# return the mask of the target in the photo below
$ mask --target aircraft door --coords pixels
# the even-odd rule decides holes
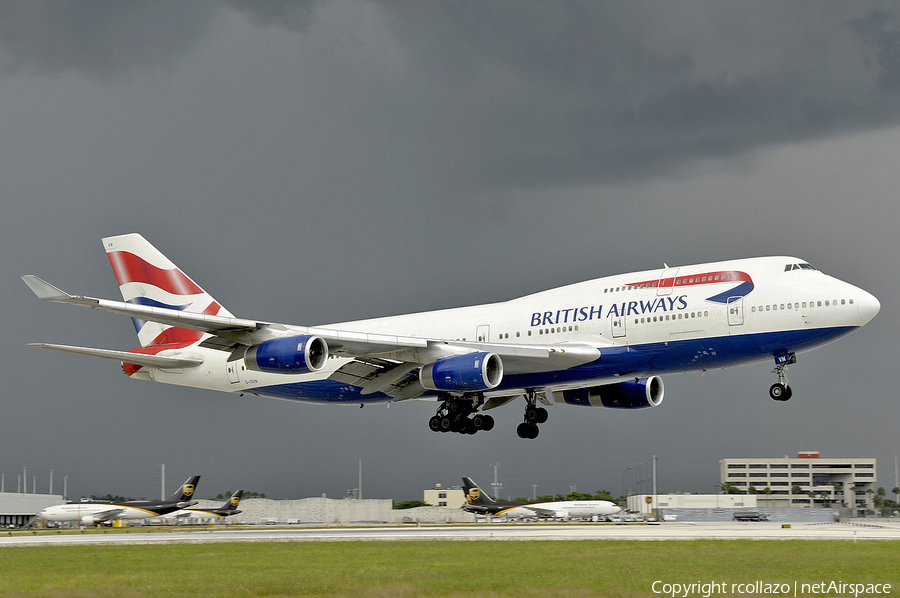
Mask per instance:
[[[477,342],[490,342],[490,325],[479,325],[476,330],[476,338]]]
[[[611,321],[612,333],[613,338],[622,338],[626,336],[626,316],[611,317]]]
[[[664,296],[671,295],[674,289],[678,268],[665,268],[661,274],[657,286],[657,296]]]
[[[744,296],[738,297],[731,297],[727,299],[728,321],[729,326],[735,326],[742,325],[744,322],[743,310]]]
[[[226,362],[226,370],[228,379],[230,383],[235,384],[240,382],[238,372],[239,365],[241,362],[241,360],[237,360],[233,361]]]

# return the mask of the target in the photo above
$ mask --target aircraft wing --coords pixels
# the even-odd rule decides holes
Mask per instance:
[[[377,353],[404,348],[424,348],[428,344],[425,339],[351,332],[312,327],[294,326],[229,317],[184,312],[172,309],[72,295],[33,275],[23,275],[22,279],[39,299],[50,302],[71,304],[125,316],[208,333],[231,341],[231,346],[256,344],[263,341],[291,335],[315,335],[323,337],[337,354],[341,349],[352,355]]]
[[[526,505],[525,508],[534,512],[537,516],[542,517],[555,517],[559,511],[553,509],[549,509],[543,508],[533,505]]]
[[[332,354],[349,357],[382,356],[396,363],[410,363],[410,372],[415,366],[431,363],[442,358],[482,351],[495,353],[503,358],[505,372],[512,374],[565,369],[593,361],[600,357],[600,351],[596,347],[586,344],[532,345],[523,344],[455,341],[365,333],[320,327],[304,327],[221,316],[185,312],[173,309],[72,295],[33,275],[23,275],[22,279],[39,299],[50,302],[71,304],[143,320],[204,332],[220,338],[223,342],[205,341],[203,345],[226,350],[287,336],[316,335],[325,339]],[[196,364],[176,364],[169,362],[164,366],[138,361],[129,353],[121,359],[116,353],[104,350],[58,345],[38,345],[42,347],[158,367],[189,367]],[[370,388],[392,386],[393,380],[381,379]],[[395,370],[391,375],[402,379],[403,374]]]
[[[108,510],[91,514],[95,521],[107,521],[119,518],[123,514],[127,511],[122,508],[114,508]]]
[[[54,344],[44,343],[29,343],[28,346],[49,349],[124,362],[143,366],[163,368],[176,368],[195,367],[203,364],[202,360],[188,357],[180,358],[155,355],[148,355],[132,352]]]

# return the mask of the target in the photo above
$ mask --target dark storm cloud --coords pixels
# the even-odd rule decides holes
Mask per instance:
[[[181,2],[175,0],[119,2],[112,0],[69,1],[65,0],[36,0],[27,2],[7,1],[0,3],[0,67],[8,73],[20,72],[50,74],[74,71],[102,78],[115,77],[136,68],[155,67],[172,67],[181,55],[196,45],[199,36],[208,28],[216,6],[209,1]]]
[[[636,3],[545,3],[524,7],[518,3],[389,3],[398,36],[423,51],[426,70],[446,79],[478,126],[480,154],[478,176],[482,184],[510,185],[608,181],[661,172],[695,158],[730,156],[763,145],[810,138],[897,121],[900,116],[900,97],[896,95],[898,14],[868,3],[766,3],[740,4],[640,2]]]
[[[407,53],[403,82],[413,84],[431,118],[468,139],[461,147],[453,134],[437,135],[433,142],[442,147],[458,193],[488,188],[543,186],[618,181],[669,172],[700,158],[733,156],[758,147],[900,122],[900,32],[897,6],[889,3],[767,2],[748,4],[642,2],[620,3],[574,2],[540,3],[401,2],[373,0],[389,29]],[[305,34],[323,7],[348,13],[361,12],[361,6],[336,1],[222,2],[68,2],[48,1],[0,4],[0,55],[5,71],[62,72],[72,70],[100,77],[116,76],[133,69],[169,67],[194,47],[216,18],[229,10],[246,16],[251,22]]]
[[[877,127],[897,121],[897,10],[894,4],[803,2],[451,3],[327,0],[316,2],[0,2],[0,198],[0,289],[3,375],[0,464],[9,488],[25,465],[45,490],[49,471],[68,476],[70,493],[158,494],[160,462],[168,464],[169,485],[201,472],[203,496],[240,485],[281,497],[340,495],[355,486],[359,457],[363,457],[368,496],[418,498],[422,487],[471,475],[484,484],[495,461],[512,495],[602,487],[621,493],[620,469],[660,454],[660,484],[669,490],[710,491],[718,484],[718,459],[728,456],[778,456],[813,447],[830,456],[874,456],[888,464],[896,453],[895,368],[898,284],[882,268],[900,259],[896,240],[899,128]],[[803,358],[791,371],[792,402],[776,405],[766,396],[772,364],[667,378],[666,403],[648,413],[556,408],[536,443],[517,442],[524,400],[498,410],[496,431],[471,437],[432,434],[425,425],[437,405],[415,401],[390,407],[327,408],[132,381],[114,363],[32,349],[24,344],[45,341],[128,350],[136,341],[128,319],[38,301],[18,277],[32,272],[74,293],[117,299],[119,294],[98,238],[140,231],[238,317],[311,325],[498,301],[594,277],[647,268],[767,254],[794,255],[875,294],[884,306],[876,324]],[[883,464],[878,483],[893,485]]]

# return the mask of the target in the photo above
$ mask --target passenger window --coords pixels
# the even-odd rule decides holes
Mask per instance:
[[[822,302],[821,300],[817,302],[817,306],[820,307],[822,306]]]

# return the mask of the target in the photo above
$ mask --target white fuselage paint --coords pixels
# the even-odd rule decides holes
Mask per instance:
[[[781,332],[799,333],[830,329],[844,331],[818,341],[804,342],[798,352],[813,349],[867,323],[881,308],[876,298],[862,289],[810,268],[785,271],[785,266],[805,263],[793,257],[762,257],[653,270],[601,278],[549,290],[500,303],[332,324],[327,329],[422,338],[552,346],[567,343],[584,343],[604,350],[626,347],[632,349],[702,339],[726,339],[738,348],[743,338]],[[230,376],[225,372],[228,353],[194,346],[182,350],[163,352],[159,355],[199,357],[205,361],[201,367],[169,370],[143,367],[133,377],[167,383],[223,391],[242,392],[289,383],[311,383],[322,381],[350,360],[331,357],[323,369],[312,373],[287,375],[240,369]],[[686,284],[688,280],[716,272],[740,272],[753,282],[733,304],[711,301],[711,297],[738,287],[740,280]],[[645,371],[640,375],[707,370],[703,359],[666,362],[665,354],[658,359],[659,371]],[[716,362],[712,367],[725,367],[773,359],[772,351],[738,350],[733,360]],[[571,388],[604,382],[594,379],[558,385],[542,384],[544,390]],[[668,276],[679,282],[670,288],[639,283],[657,281]],[[383,395],[375,401],[391,400]]]
[[[121,513],[117,514],[113,519],[141,519],[158,516],[153,511],[121,505],[101,503],[70,503],[48,507],[39,512],[38,517],[47,521],[67,522],[78,521],[87,516],[92,516],[105,513],[114,510],[121,510]]]

